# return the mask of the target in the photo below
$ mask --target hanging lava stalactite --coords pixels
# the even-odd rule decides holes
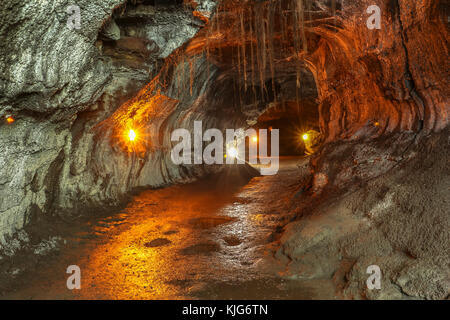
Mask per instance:
[[[297,91],[300,87],[301,81],[301,70],[304,65],[301,58],[308,50],[307,37],[307,30],[305,26],[305,8],[311,8],[311,0],[268,0],[264,1],[246,0],[242,1],[230,0],[222,0],[214,17],[210,21],[205,36],[205,42],[203,50],[208,60],[214,56],[219,61],[227,58],[231,62],[236,75],[236,87],[239,91],[239,95],[251,87],[255,100],[257,100],[257,89],[262,96],[268,96],[267,79],[270,79],[274,98],[277,98],[275,82],[276,74],[275,65],[281,61],[296,61]],[[227,46],[232,48],[228,51],[231,57],[223,56],[223,51]]]
[[[282,92],[277,92],[277,78],[284,79],[296,75],[296,83],[295,88],[298,111],[300,115],[300,96],[301,76],[309,50],[307,38],[314,31],[306,26],[317,18],[312,16],[312,0],[222,0],[218,6],[214,15],[205,21],[205,26],[190,42],[174,51],[165,61],[156,77],[143,89],[139,102],[135,99],[128,102],[115,112],[109,121],[105,121],[101,124],[114,127],[114,134],[125,148],[134,152],[142,152],[151,148],[149,136],[154,134],[148,121],[162,112],[167,112],[176,106],[178,97],[194,94],[197,72],[203,62],[198,58],[206,57],[209,80],[211,77],[211,63],[220,69],[223,74],[232,77],[235,92],[242,107],[258,106],[262,103],[277,102],[279,97],[283,100]],[[164,94],[171,86],[174,90],[171,96]],[[336,7],[336,2],[332,1],[332,9]],[[148,131],[141,130],[144,125]],[[131,129],[135,134],[129,135]]]

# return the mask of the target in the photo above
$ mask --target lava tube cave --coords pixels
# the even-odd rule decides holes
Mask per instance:
[[[450,299],[450,166],[449,113],[450,107],[449,2],[442,0],[30,0],[3,0],[0,6],[0,228],[0,300],[446,300]],[[215,310],[185,303],[173,311],[179,315],[214,315]],[[233,309],[236,314],[270,314],[261,303],[261,308]]]

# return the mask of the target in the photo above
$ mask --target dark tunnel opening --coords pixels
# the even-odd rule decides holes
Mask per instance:
[[[268,104],[262,114],[257,118],[257,122],[254,126],[255,129],[279,129],[279,152],[280,156],[287,156],[304,155],[307,151],[305,148],[305,139],[302,138],[308,131],[313,130],[320,133],[319,120],[319,113],[318,94],[313,76],[309,71],[303,70],[299,89],[297,85],[297,80],[295,75],[283,79],[277,91],[277,98]]]

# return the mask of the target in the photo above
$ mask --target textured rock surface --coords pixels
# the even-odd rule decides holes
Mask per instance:
[[[449,151],[448,128],[440,134],[431,138],[425,142],[415,143],[410,146],[411,152],[416,154],[412,160],[399,163],[396,168],[368,181],[355,174],[353,183],[328,185],[320,196],[314,195],[315,201],[298,204],[298,214],[301,218],[285,227],[277,255],[281,259],[288,257],[290,262],[284,275],[289,278],[308,279],[328,279],[332,277],[336,285],[336,291],[342,298],[361,299],[408,299],[412,298],[429,299],[446,299],[450,293],[450,254],[448,244],[450,240],[450,213],[448,209],[448,191],[450,186],[448,157]],[[366,284],[368,277],[367,268],[372,265],[378,265],[382,272],[381,289],[369,290]],[[347,146],[356,155],[361,145]],[[374,162],[370,166],[374,168],[383,168],[386,164]],[[334,157],[331,162],[341,162],[342,169],[349,165]],[[352,157],[342,152],[340,160]]]
[[[350,182],[356,185],[380,176],[404,162],[418,157],[419,151],[410,147],[427,140],[427,135],[441,131],[448,125],[449,94],[448,43],[448,28],[441,18],[442,5],[434,0],[358,0],[349,2],[317,0],[304,2],[312,12],[302,18],[304,25],[299,25],[298,1],[225,1],[215,20],[212,14],[217,1],[201,0],[179,2],[162,0],[157,7],[140,0],[79,1],[82,28],[70,30],[67,25],[69,1],[30,1],[6,0],[0,7],[0,118],[0,242],[10,255],[29,239],[21,230],[26,225],[59,217],[65,220],[120,204],[134,188],[159,186],[192,180],[218,168],[198,166],[175,166],[170,160],[170,134],[174,128],[192,128],[195,120],[202,120],[204,128],[237,128],[253,124],[269,108],[268,118],[287,108],[297,108],[297,115],[319,117],[319,126],[328,143],[312,161],[313,176],[311,189],[317,193],[345,188]],[[285,254],[308,263],[293,264],[292,277],[330,276],[340,256],[339,248],[323,247],[338,240],[361,222],[349,213],[344,217],[331,213],[319,221],[306,221],[308,230],[298,225],[290,227],[284,238]],[[405,294],[427,298],[443,298],[445,294],[441,264],[435,267],[435,253],[426,254],[417,264],[400,268],[395,257],[389,269],[391,282],[382,296]],[[130,126],[138,128],[145,139],[136,151],[124,144],[122,137]],[[381,30],[368,30],[366,8],[376,3],[382,11]],[[353,265],[347,256],[339,270],[348,277],[358,279],[366,260]],[[375,255],[390,255],[395,246],[409,240],[386,238]],[[418,273],[431,264],[429,277],[437,275],[433,290],[425,290]],[[398,227],[404,216],[400,215],[380,226],[380,233]],[[311,269],[317,257],[316,249],[333,261],[323,263],[323,268]],[[421,225],[411,233],[435,234],[438,226],[428,229]],[[415,190],[410,190],[398,200],[401,209]],[[361,295],[361,288],[347,288],[350,295]],[[373,215],[389,204],[380,200]],[[17,121],[8,125],[3,119],[10,114]],[[444,217],[440,211],[429,215],[440,221]],[[362,248],[354,248],[356,256],[362,256]],[[370,236],[381,239],[375,230]],[[283,23],[273,23],[277,16]]]
[[[319,34],[323,40],[312,56],[321,102],[321,127],[330,141],[338,137],[372,136],[400,130],[420,131],[422,124],[427,132],[441,130],[448,124],[449,102],[448,90],[449,84],[449,68],[442,68],[448,57],[448,29],[441,18],[438,2],[431,0],[416,1],[412,2],[399,0],[389,1],[375,1],[359,0],[346,3],[336,15],[336,29],[331,29],[322,26],[315,27],[312,32]],[[368,30],[366,22],[370,15],[364,13],[370,5],[378,5],[381,10],[381,29]]]
[[[158,70],[159,59],[166,56],[193,36],[204,23],[197,18],[184,6],[163,5],[157,6],[124,6],[124,1],[80,1],[81,29],[68,29],[67,22],[71,15],[67,11],[70,1],[29,2],[7,1],[1,8],[0,36],[2,43],[0,65],[1,72],[0,87],[0,164],[0,242],[5,244],[5,239],[30,222],[54,215],[65,217],[87,213],[86,209],[119,205],[128,191],[137,186],[157,186],[171,182],[172,178],[181,178],[179,170],[172,169],[171,174],[160,164],[166,155],[156,152],[149,156],[144,167],[138,166],[143,160],[130,158],[126,152],[112,148],[107,133],[91,129],[107,117],[148,82]],[[140,8],[144,11],[138,20],[128,21]],[[214,9],[214,1],[202,1],[206,9]],[[16,121],[8,126],[3,120],[11,114]],[[144,29],[140,19],[145,19]]]
[[[79,1],[81,20],[81,28],[72,30],[66,25],[72,14],[67,14],[67,9],[72,3],[68,1],[7,1],[2,4],[0,33],[2,41],[2,54],[0,60],[0,65],[2,77],[0,85],[1,91],[0,101],[2,105],[0,110],[3,114],[7,110],[16,110],[40,113],[45,117],[51,114],[59,119],[69,118],[82,109],[84,104],[91,103],[100,97],[101,92],[111,75],[106,65],[98,57],[98,52],[93,44],[103,23],[111,13],[114,7],[122,3],[118,0],[107,1]]]

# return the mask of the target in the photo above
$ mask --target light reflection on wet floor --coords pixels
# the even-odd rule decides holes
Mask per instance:
[[[230,190],[222,187],[217,179],[142,192],[121,212],[98,221],[94,226],[97,237],[90,239],[89,234],[78,234],[72,239],[82,244],[66,249],[27,286],[5,298],[74,299],[179,299],[202,298],[208,299],[225,298],[250,299],[277,298],[308,299],[316,297],[315,289],[330,284],[317,282],[311,285],[284,280],[276,276],[281,267],[271,257],[269,244],[273,230],[288,219],[288,206],[303,172],[296,165],[306,159],[288,159],[283,162],[279,175],[253,178],[247,185]],[[80,266],[82,274],[82,290],[67,291],[65,269],[72,264]]]

